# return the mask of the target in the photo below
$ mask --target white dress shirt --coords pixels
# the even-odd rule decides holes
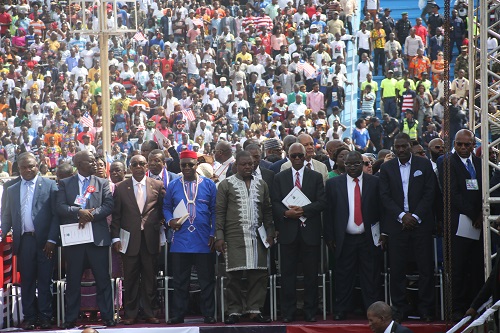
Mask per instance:
[[[472,155],[471,155],[467,158],[463,158],[459,156],[466,169],[468,170],[467,167],[467,160],[470,160],[471,164],[474,169],[475,171],[475,169],[472,159]]]
[[[293,182],[295,185],[296,179],[296,175],[297,171],[299,174],[299,178],[301,186],[301,189],[303,185],[303,181],[304,169],[305,167],[300,168],[302,169],[297,170],[292,167],[291,170],[293,178]]]
[[[399,168],[402,181],[402,185],[404,194],[404,211],[399,214],[398,220],[401,224],[402,222],[402,218],[408,211],[409,213],[408,191],[411,167],[412,155],[409,160],[405,164],[401,164],[400,160],[398,159]],[[421,220],[417,215],[413,214],[411,215],[417,219],[418,223],[421,223]]]
[[[394,321],[391,321],[391,322],[387,327],[384,332],[385,333],[391,333],[392,328],[394,324]]]
[[[137,198],[138,186],[136,185],[141,184],[143,193],[143,205],[142,205],[144,208],[146,201],[146,180],[146,176],[139,182],[133,177],[132,176],[132,180],[134,192],[135,197]]]
[[[22,233],[27,232],[34,232],[35,230],[33,219],[32,211],[34,194],[36,189],[36,183],[38,178],[38,174],[37,176],[28,182],[32,182],[31,186],[31,196],[27,198],[25,212],[24,216],[21,216],[22,220]],[[22,205],[25,203],[23,201],[28,189],[27,182],[26,180],[22,179],[21,183],[20,192],[20,198],[21,210],[23,209]]]
[[[262,174],[260,168],[260,166],[257,166],[256,170],[254,170],[253,175],[256,179],[262,179]]]
[[[356,183],[352,177],[346,174],[347,178],[347,188],[349,208],[349,216],[346,231],[349,234],[353,234],[355,235],[364,233],[365,229],[364,230],[364,225],[362,222],[359,226],[354,222],[355,206],[355,189]],[[359,188],[362,195],[363,181],[363,174],[362,172],[358,178]]]
[[[84,180],[86,178],[89,180],[89,186],[90,184],[90,176],[86,177],[85,177],[81,175],[78,172],[79,184],[79,191],[80,195],[84,195],[86,193],[82,193],[82,189]]]

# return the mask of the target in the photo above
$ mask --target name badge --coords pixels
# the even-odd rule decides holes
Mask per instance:
[[[86,203],[86,199],[85,196],[79,195],[77,195],[75,199],[74,204],[78,205],[79,206],[84,207]]]
[[[467,190],[479,190],[478,182],[477,179],[466,179],[466,186]]]

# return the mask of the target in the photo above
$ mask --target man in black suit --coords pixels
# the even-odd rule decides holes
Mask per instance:
[[[13,96],[9,101],[9,107],[12,111],[12,115],[16,116],[20,109],[25,109],[26,107],[26,101],[25,99],[21,97],[22,90],[18,86],[14,88]]]
[[[398,321],[403,320],[407,317],[410,307],[406,298],[406,265],[409,258],[414,257],[417,264],[419,279],[419,295],[418,310],[422,319],[426,321],[432,321],[434,312],[434,297],[433,244],[432,233],[434,225],[433,203],[435,194],[436,178],[429,159],[411,155],[411,139],[407,134],[401,133],[396,136],[394,143],[394,150],[397,157],[381,165],[379,182],[381,200],[384,210],[381,222],[382,239],[388,236],[389,242],[389,257],[391,269],[391,295],[392,303],[396,310],[395,316]]]
[[[275,175],[273,189],[273,212],[276,230],[279,230],[279,241],[281,249],[281,313],[283,317],[283,322],[288,323],[292,321],[296,307],[296,282],[298,257],[302,261],[305,291],[304,296],[304,319],[309,322],[314,322],[318,304],[318,269],[320,254],[321,233],[322,229],[321,213],[326,205],[325,201],[323,179],[321,174],[305,167],[304,163],[306,151],[303,145],[299,143],[295,143],[290,146],[289,156],[293,166]],[[285,206],[282,201],[296,185],[312,203],[302,206]],[[299,218],[306,218],[304,221]]]
[[[159,147],[158,143],[152,140],[144,142],[141,146],[141,153],[148,161],[149,155],[153,150],[159,149],[163,149],[165,154],[165,155],[169,154],[171,158],[166,158],[164,162],[170,172],[176,174],[181,173],[179,163],[180,162],[179,155],[176,149],[171,145],[170,141],[165,142],[163,147]]]
[[[368,308],[367,312],[367,316],[369,324],[370,329],[375,333],[382,333],[386,332],[395,333],[413,333],[411,330],[399,324],[393,320],[392,311],[390,306],[384,302],[379,301],[374,303]]]
[[[448,160],[450,164],[451,223],[451,228],[452,271],[452,286],[453,290],[452,301],[452,320],[459,321],[463,316],[465,311],[483,284],[484,278],[483,260],[484,256],[482,233],[482,193],[482,185],[481,160],[473,154],[476,141],[473,133],[467,129],[463,129],[457,132],[454,142],[455,152],[438,158],[437,162],[439,178],[442,186],[444,173],[443,168],[444,159]],[[479,239],[472,239],[456,235],[460,223],[466,223],[478,229]]]
[[[324,233],[325,241],[335,254],[336,266],[334,273],[335,289],[334,320],[345,320],[346,312],[350,310],[351,300],[355,281],[353,277],[359,272],[360,282],[365,308],[369,307],[372,303],[381,299],[380,286],[381,249],[375,246],[372,231],[372,226],[377,225],[380,219],[379,212],[379,178],[363,172],[363,158],[359,152],[353,151],[348,154],[345,159],[346,174],[329,179],[326,183],[325,190],[328,207],[325,214],[324,223]]]
[[[345,145],[342,140],[337,139],[333,139],[333,140],[327,142],[325,148],[328,154],[329,158],[322,162],[326,165],[328,172],[332,171],[335,167],[335,162],[333,159],[333,155],[334,153],[340,146]]]
[[[275,174],[279,173],[282,165],[288,161],[288,152],[289,148],[292,144],[297,142],[297,137],[292,135],[287,135],[283,140],[283,149],[286,155],[283,159],[279,160],[271,165],[270,170],[274,172]]]
[[[102,321],[105,326],[115,326],[116,324],[113,318],[113,304],[111,282],[108,269],[109,265],[109,247],[111,243],[111,238],[107,218],[113,211],[114,203],[108,180],[103,179],[93,176],[97,169],[96,159],[93,154],[87,151],[79,151],[73,158],[73,162],[78,171],[74,176],[59,181],[59,189],[57,197],[57,207],[61,224],[69,224],[78,223],[82,229],[87,223],[91,223],[94,239],[94,243],[81,244],[65,247],[67,283],[66,293],[67,305],[64,328],[73,328],[78,317],[80,306],[81,294],[80,290],[82,274],[88,263],[95,278],[97,291],[96,300],[101,313]]]
[[[34,330],[38,320],[40,328],[45,329],[51,328],[52,309],[52,294],[50,288],[54,262],[53,258],[56,243],[59,239],[59,220],[56,211],[56,198],[57,186],[55,181],[41,177],[38,173],[37,163],[34,155],[30,153],[24,153],[18,159],[18,163],[22,180],[9,187],[6,194],[6,204],[3,209],[2,230],[2,235],[6,235],[12,229],[14,253],[19,258],[19,270],[21,275],[22,300],[24,319],[23,330]]]
[[[259,146],[255,144],[249,144],[245,149],[245,151],[248,151],[251,155],[253,159],[254,163],[254,168],[253,175],[264,180],[269,189],[272,196],[272,187],[274,179],[275,174],[271,170],[263,168],[260,166],[262,152]]]

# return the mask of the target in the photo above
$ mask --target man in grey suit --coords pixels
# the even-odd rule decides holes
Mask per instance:
[[[87,151],[80,151],[73,158],[73,162],[78,171],[76,175],[60,181],[57,199],[57,208],[62,224],[79,223],[80,228],[84,228],[87,223],[91,223],[95,243],[89,243],[70,246],[64,248],[66,260],[67,286],[66,292],[67,306],[64,328],[74,328],[79,312],[81,296],[80,291],[82,274],[88,263],[95,278],[97,289],[97,303],[101,313],[102,321],[105,326],[115,326],[112,307],[113,301],[110,277],[108,269],[109,265],[109,247],[111,243],[111,237],[106,217],[112,213],[114,205],[113,198],[109,188],[108,180],[103,179],[93,176],[97,169],[96,159],[93,154]]]
[[[6,235],[12,228],[14,254],[18,256],[19,270],[21,275],[22,300],[24,319],[22,327],[25,330],[33,330],[38,322],[41,329],[51,329],[52,307],[52,296],[50,288],[54,262],[53,258],[56,241],[59,237],[59,221],[56,212],[56,200],[57,186],[55,181],[39,176],[36,159],[32,153],[23,153],[18,159],[18,165],[21,176],[21,180],[8,188],[1,227],[2,235]],[[38,302],[36,295],[38,289]]]
[[[293,88],[295,84],[295,74],[288,71],[288,67],[284,64],[280,66],[281,72],[279,76],[280,83],[283,89],[283,93],[287,95],[293,92]]]

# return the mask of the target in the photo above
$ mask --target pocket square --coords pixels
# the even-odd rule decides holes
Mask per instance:
[[[419,170],[415,171],[413,176],[416,177],[423,175],[421,174],[423,173]]]

